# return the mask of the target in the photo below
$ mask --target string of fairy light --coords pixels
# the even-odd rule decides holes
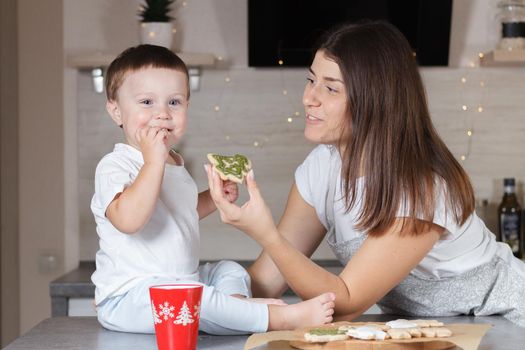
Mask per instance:
[[[460,86],[459,90],[460,102],[460,110],[464,113],[465,127],[464,134],[466,137],[466,146],[464,151],[459,155],[459,159],[464,162],[470,157],[472,149],[472,142],[474,134],[474,124],[479,114],[485,111],[484,103],[486,92],[486,83],[485,79],[474,79],[469,78],[468,74],[464,74],[459,81]],[[476,88],[482,90],[477,96],[479,100],[468,103],[465,92],[468,89]],[[468,65],[469,68],[476,68],[480,66],[473,60],[471,60]],[[477,56],[480,60],[484,58],[484,54],[480,52]]]

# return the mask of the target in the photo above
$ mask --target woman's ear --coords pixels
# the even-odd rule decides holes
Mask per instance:
[[[121,127],[123,123],[121,118],[120,109],[116,101],[111,100],[106,102],[106,109],[109,114],[113,120],[117,125]]]

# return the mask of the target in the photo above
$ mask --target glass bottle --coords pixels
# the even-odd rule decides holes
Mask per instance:
[[[515,178],[504,178],[504,195],[501,203],[498,208],[499,227],[498,240],[509,244],[513,253],[516,257],[521,258],[523,253],[523,235],[521,223],[521,208],[518,202],[515,190]]]
[[[503,0],[498,3],[499,12],[498,16],[501,23],[501,38],[499,44],[499,49],[510,51],[515,50],[521,50],[525,49],[525,0]]]

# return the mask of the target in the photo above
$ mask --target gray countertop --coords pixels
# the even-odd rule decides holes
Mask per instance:
[[[98,323],[95,317],[56,317],[44,320],[28,332],[7,346],[5,350],[29,350],[33,349],[44,350],[72,350],[76,349],[113,350],[123,349],[132,350],[139,350],[156,349],[155,335],[113,332],[103,329]],[[460,316],[456,317],[434,318],[446,323],[489,323],[495,325],[485,335],[478,349],[483,350],[495,349],[510,350],[525,349],[525,329],[518,327],[502,317],[497,316],[483,317]],[[247,336],[214,336],[203,334],[199,336],[198,349],[231,350],[243,349]],[[356,321],[387,321],[400,317],[389,315],[363,315]],[[269,350],[271,346],[262,346],[258,350]]]

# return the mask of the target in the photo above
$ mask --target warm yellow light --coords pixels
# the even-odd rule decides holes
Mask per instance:
[[[288,91],[287,93],[287,90],[284,90],[282,91],[283,95],[287,95]]]
[[[215,106],[214,109],[214,111],[218,112],[220,109],[220,107],[219,106]]]
[[[478,112],[481,112],[479,113],[483,112],[483,107],[481,106],[478,107]]]
[[[466,83],[467,79],[464,77],[462,77],[461,80],[462,83]]]
[[[279,65],[283,65],[284,64],[283,60],[279,60],[278,63]]]
[[[256,141],[252,144],[256,147],[260,146],[258,145],[260,144]]]
[[[296,115],[294,116],[300,116],[300,112],[298,111],[297,110],[294,114]]]
[[[478,53],[479,58],[483,58],[484,56],[484,54],[480,52],[479,55]]]
[[[463,111],[467,111],[468,107],[465,105],[463,105],[462,108]]]
[[[468,129],[467,134],[469,137],[472,136],[472,132],[473,131],[469,130]]]
[[[291,117],[288,117],[287,120],[290,124],[293,120]]]
[[[153,37],[151,38],[155,37],[155,32],[151,31],[148,33],[149,37]]]
[[[230,82],[231,79],[228,77],[226,77],[225,80],[225,82]]]
[[[222,61],[223,59],[223,57],[221,56],[217,56],[217,60]]]
[[[177,29],[176,28],[172,28],[172,32],[174,35],[177,31]]]
[[[461,155],[460,159],[463,161],[467,160],[466,159],[466,156],[465,155]]]
[[[480,86],[483,87],[485,86],[485,82],[484,81],[480,81]]]
[[[473,68],[476,66],[475,63],[476,62],[471,61],[469,64],[470,67]]]
[[[185,1],[183,2],[182,3],[183,6],[187,6],[187,2]]]

